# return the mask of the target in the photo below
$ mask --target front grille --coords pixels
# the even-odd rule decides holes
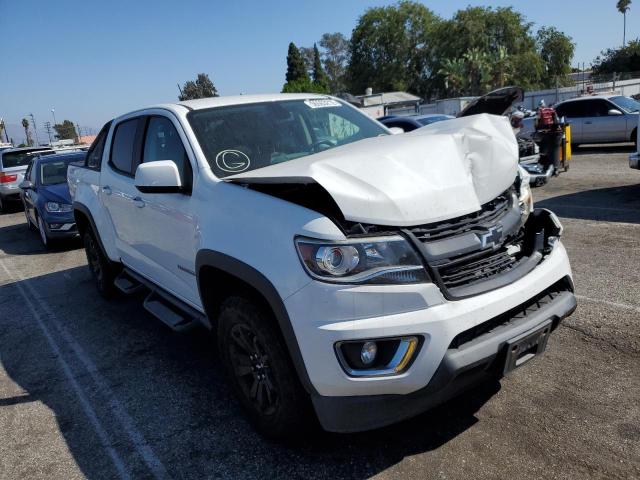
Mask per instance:
[[[462,234],[486,224],[494,222],[507,212],[512,205],[513,197],[513,189],[509,189],[493,200],[483,205],[480,211],[460,217],[427,225],[424,225],[410,228],[411,233],[421,242],[427,242],[441,239]]]
[[[414,238],[416,244],[421,246],[421,251],[429,267],[431,276],[447,298],[454,299],[482,293],[498,286],[492,279],[512,271],[530,259],[524,252],[524,235],[514,189],[510,188],[491,201],[483,205],[478,212],[453,219],[432,224],[409,228],[404,231]],[[481,237],[489,231],[501,231],[496,243],[483,244]],[[478,285],[485,281],[487,285]]]
[[[546,305],[550,303],[563,292],[573,292],[573,287],[570,279],[565,277],[529,300],[515,308],[463,332],[457,335],[450,344],[449,349],[456,349],[487,333],[494,331],[495,329],[509,324],[515,321],[523,319],[531,315]],[[554,324],[553,329],[558,325]]]
[[[512,270],[520,264],[523,258],[522,256],[509,254],[506,248],[501,248],[500,250],[482,255],[481,257],[470,260],[465,258],[452,262],[443,267],[438,268],[438,272],[443,285],[448,289],[475,284],[489,279],[499,274],[508,272]],[[521,249],[521,245],[516,245]]]

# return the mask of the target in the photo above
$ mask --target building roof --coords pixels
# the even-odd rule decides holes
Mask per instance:
[[[421,101],[421,98],[412,94],[405,92],[398,91],[396,92],[385,92],[369,95],[360,95],[356,97],[363,101],[363,106],[387,105],[400,104],[414,104],[417,102]]]
[[[98,135],[85,135],[79,137],[79,142],[77,143],[82,144],[91,145],[97,136]]]

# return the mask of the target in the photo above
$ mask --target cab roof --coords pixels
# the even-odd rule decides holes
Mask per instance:
[[[191,110],[197,110],[215,107],[223,106],[267,102],[271,102],[291,100],[303,100],[315,98],[328,98],[329,95],[310,94],[302,93],[295,93],[293,94],[266,94],[244,95],[224,96],[207,98],[177,102],[176,105],[181,105]]]

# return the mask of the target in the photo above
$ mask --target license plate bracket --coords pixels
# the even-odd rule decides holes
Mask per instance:
[[[503,373],[506,374],[545,351],[549,335],[551,332],[552,322],[550,318],[532,331],[528,331],[511,339],[506,342],[506,359]]]

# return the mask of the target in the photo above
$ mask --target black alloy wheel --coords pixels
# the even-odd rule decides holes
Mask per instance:
[[[218,320],[218,350],[230,382],[239,401],[255,428],[267,437],[278,439],[295,437],[307,430],[310,418],[310,402],[300,383],[281,336],[278,327],[267,306],[243,297],[230,297],[221,304]]]

